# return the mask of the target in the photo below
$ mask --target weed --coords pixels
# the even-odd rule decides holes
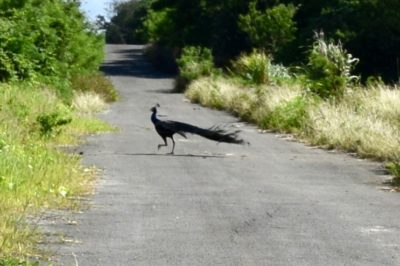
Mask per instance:
[[[343,98],[339,101],[323,101],[318,97],[303,93],[302,88],[298,85],[275,86],[267,85],[252,87],[243,87],[243,84],[230,78],[220,77],[216,78],[204,78],[197,80],[191,84],[185,94],[191,99],[204,105],[216,108],[222,107],[236,114],[243,119],[255,123],[263,128],[268,128],[280,131],[294,133],[310,143],[330,148],[335,148],[356,153],[361,156],[391,162],[391,171],[395,176],[399,176],[398,165],[400,154],[400,93],[398,89],[380,85],[376,87],[346,89],[343,93]]]
[[[68,199],[72,196],[89,193],[94,172],[82,168],[80,158],[76,155],[63,153],[55,148],[58,144],[66,144],[77,143],[79,135],[83,133],[109,130],[111,128],[88,116],[79,116],[79,110],[73,110],[68,107],[50,90],[28,83],[16,83],[12,85],[6,84],[0,84],[0,122],[0,184],[0,258],[2,265],[12,265],[11,263],[20,263],[14,265],[31,265],[18,260],[3,260],[10,257],[24,258],[29,254],[40,254],[36,246],[40,233],[25,222],[26,215],[39,213],[48,209],[66,207],[73,208],[77,203]],[[43,139],[42,135],[47,135],[52,137]],[[23,112],[17,109],[23,105]],[[63,130],[59,130],[62,125]]]
[[[233,73],[239,76],[253,84],[264,84],[268,83],[269,79],[268,72],[268,68],[270,64],[270,59],[265,53],[254,50],[250,55],[242,54],[237,60],[233,62]]]
[[[110,80],[105,77],[103,73],[96,73],[94,74],[78,74],[74,75],[71,79],[71,85],[73,91],[78,92],[78,94],[89,93],[95,94],[102,97],[105,102],[112,102],[118,100],[118,95],[112,84]]]
[[[206,48],[189,46],[183,49],[181,56],[177,61],[178,65],[180,69],[180,76],[188,79],[189,80],[193,80],[202,76],[206,76],[210,75],[213,68],[214,67],[212,54],[210,49]]]
[[[54,112],[56,113],[47,113],[39,115],[36,119],[40,126],[40,132],[42,136],[49,137],[56,135],[60,133],[60,131],[59,127],[67,124],[71,122],[73,120],[70,118],[65,118],[60,115],[61,114]]]
[[[268,74],[270,79],[270,82],[275,85],[282,85],[286,83],[291,82],[293,79],[293,77],[288,68],[280,64],[272,64],[272,62],[269,66],[268,70]]]
[[[307,108],[308,104],[304,97],[298,96],[287,102],[284,102],[279,105],[264,117],[260,122],[260,126],[263,128],[270,128],[281,131],[286,132],[292,132],[290,133],[298,132],[303,129],[306,125],[308,120]]]
[[[203,76],[210,76],[215,70],[214,66],[212,53],[210,49],[196,46],[188,46],[183,48],[182,53],[179,59],[177,59],[177,63],[179,67],[179,77],[176,83],[175,89],[179,91],[183,91],[191,81]]]
[[[37,262],[34,263],[25,261],[24,260],[8,259],[6,260],[0,260],[0,266],[39,266],[41,265]],[[47,265],[50,266],[51,266],[51,264]]]
[[[313,129],[311,134],[308,136],[312,143],[337,148],[356,153],[363,157],[368,157],[383,160],[395,160],[400,157],[400,136],[398,123],[386,113],[379,110],[383,102],[379,97],[373,96],[379,93],[375,90],[353,90],[351,99],[347,95],[342,102],[329,102],[321,103],[310,111],[310,127]],[[397,101],[400,101],[400,97]]]
[[[270,53],[274,54],[278,52],[295,38],[296,26],[293,18],[297,9],[294,5],[290,4],[288,5],[280,4],[262,11],[257,9],[257,1],[251,1],[249,4],[249,12],[244,15],[239,15],[238,23],[239,29],[247,34],[253,46],[267,51]]]
[[[395,178],[393,181],[394,182],[398,185],[400,185],[400,162],[389,162],[391,163],[387,163],[386,166],[387,168],[390,172]]]
[[[102,97],[98,94],[94,92],[90,91],[86,91],[88,92],[76,92],[72,101],[72,107],[81,114],[84,115],[89,115],[89,116],[99,112],[105,109],[106,108],[106,104]]]
[[[310,91],[324,99],[332,97],[341,98],[345,91],[346,86],[355,80],[359,80],[357,76],[352,76],[351,71],[357,63],[358,59],[352,57],[352,55],[346,52],[343,48],[341,44],[328,43],[324,38],[323,33],[316,33],[315,39],[316,39],[310,53],[307,69],[308,85]]]

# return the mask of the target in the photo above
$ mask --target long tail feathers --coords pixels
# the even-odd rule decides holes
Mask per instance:
[[[237,130],[232,132],[229,132],[217,126],[213,126],[212,128],[206,129],[199,128],[199,129],[196,133],[201,136],[206,138],[212,140],[219,142],[233,143],[238,144],[246,144],[246,143],[243,139],[239,138],[238,133],[241,131]]]
[[[218,142],[222,142],[238,144],[250,144],[239,137],[238,134],[241,130],[235,130],[237,131],[230,132],[218,126],[214,126],[210,128],[206,129],[201,128],[188,124],[180,122],[174,121],[163,121],[163,124],[168,128],[183,136],[187,133],[196,134],[208,139],[213,140]]]

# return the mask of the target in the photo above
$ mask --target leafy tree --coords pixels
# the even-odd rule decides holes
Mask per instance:
[[[313,31],[318,30],[323,30],[327,37],[342,41],[343,47],[361,60],[357,67],[357,71],[366,77],[370,75],[382,75],[386,80],[395,81],[399,79],[400,71],[398,62],[400,57],[400,18],[400,1],[396,0],[325,0],[321,1],[317,0],[288,0],[282,2],[293,3],[300,7],[295,17],[299,29],[296,41],[296,48],[289,51],[290,57],[302,60],[304,60],[305,52],[313,41]]]
[[[341,43],[336,44],[331,42],[326,41],[323,33],[318,33],[315,37],[315,41],[308,57],[307,74],[309,81],[309,88],[311,92],[323,98],[330,98],[332,97],[339,98],[343,96],[346,86],[358,80],[358,77],[351,74],[352,71],[359,60],[355,58],[345,50],[342,47]]]
[[[269,75],[270,58],[263,52],[255,50],[249,55],[245,54],[241,55],[238,59],[234,61],[233,66],[233,73],[242,78],[252,83],[257,84],[263,84],[269,82]]]
[[[49,82],[64,83],[75,73],[82,72],[89,72],[97,70],[102,60],[103,37],[97,34],[87,22],[79,9],[79,1],[71,0],[20,0],[16,1],[0,0],[0,81],[31,79],[41,79]],[[68,88],[61,84],[60,89],[67,93]]]
[[[106,43],[144,43],[148,40],[147,33],[143,29],[143,23],[149,12],[150,5],[154,0],[145,0],[139,1],[135,0],[125,1],[127,2],[114,1],[112,5],[113,15],[109,23],[103,23],[104,28],[106,31]]]
[[[211,49],[215,55],[218,63],[227,62],[242,51],[250,48],[243,32],[239,31],[237,23],[239,14],[247,12],[248,6],[247,1],[225,0],[218,1],[206,0],[194,0],[190,1],[182,0],[157,0],[152,4],[152,9],[157,12],[168,10],[168,21],[170,21],[171,27],[168,31],[163,31],[160,27],[159,34],[163,36],[164,43],[168,43],[170,47],[198,46],[207,47]]]
[[[247,14],[239,16],[239,28],[243,31],[247,33],[253,46],[265,50],[271,54],[275,54],[290,42],[294,40],[296,28],[293,19],[296,9],[292,4],[287,5],[281,4],[265,10],[266,11],[261,11],[256,8],[256,2],[251,2],[249,5],[249,11]]]
[[[400,1],[396,0],[264,0],[241,1],[237,0],[149,0],[135,1],[131,2],[142,2],[142,6],[147,4],[147,10],[136,17],[137,21],[145,21],[144,28],[141,23],[127,24],[129,34],[141,33],[145,41],[149,39],[160,47],[168,47],[174,51],[186,46],[199,46],[211,48],[217,65],[226,64],[243,52],[251,52],[253,48],[262,48],[273,54],[275,59],[286,63],[295,64],[308,62],[307,52],[314,42],[313,35],[314,31],[324,30],[327,38],[342,42],[343,48],[361,60],[356,68],[357,72],[362,74],[365,78],[370,75],[381,76],[386,80],[397,81],[400,75],[400,20]],[[117,10],[116,16],[120,15],[118,21],[128,21],[129,13],[121,10]],[[125,33],[118,26],[110,27],[110,31],[115,32],[124,39]],[[137,10],[137,6],[129,10]],[[25,2],[20,0],[15,3]]]
[[[159,11],[150,11],[146,19],[143,24],[147,37],[150,42],[157,43],[163,45],[172,46],[176,45],[174,36],[176,35],[175,31],[176,27],[175,23],[173,19],[175,10],[170,8],[166,8]]]
[[[180,76],[187,79],[187,80],[191,81],[202,76],[207,76],[211,75],[214,69],[212,53],[210,49],[206,48],[189,46],[183,48],[182,53],[180,57],[177,61],[180,71]]]

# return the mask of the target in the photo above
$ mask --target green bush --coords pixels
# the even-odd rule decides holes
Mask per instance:
[[[193,80],[198,78],[202,76],[208,76],[212,74],[214,67],[213,58],[211,50],[207,48],[195,46],[188,46],[183,48],[182,53],[180,57],[177,61],[179,68],[180,76],[181,76],[189,80]]]
[[[216,71],[215,70],[212,53],[210,49],[202,47],[196,46],[188,46],[183,48],[181,55],[177,62],[179,69],[179,76],[176,81],[176,85],[175,88],[180,91],[184,90],[190,82],[203,76],[209,76]]]
[[[54,113],[44,114],[39,115],[37,118],[37,122],[39,123],[41,135],[45,137],[50,137],[59,134],[60,130],[59,127],[67,124],[71,122],[72,120],[71,118],[67,118],[63,117],[60,113],[55,112]]]
[[[90,73],[97,70],[103,58],[103,49],[104,41],[102,35],[97,34],[86,21],[79,9],[79,1],[47,0],[40,1],[34,0],[27,0],[23,1],[0,1],[0,81],[21,80],[31,80],[49,83],[59,90],[60,94],[68,100],[71,95],[68,81],[73,74],[83,72]]]
[[[387,168],[394,177],[395,177],[393,181],[394,183],[395,181],[396,185],[400,185],[400,162],[391,162],[386,165]]]
[[[255,50],[250,54],[244,54],[240,56],[237,60],[233,62],[233,73],[246,80],[252,83],[257,84],[263,84],[268,83],[269,79],[269,71],[268,71],[270,63],[270,58],[264,52],[260,52]]]
[[[54,91],[47,86],[32,82],[15,82],[13,83],[0,83],[0,207],[0,265],[14,265],[14,260],[9,258],[31,258],[31,254],[45,255],[38,248],[39,233],[36,227],[31,222],[31,215],[43,213],[50,208],[57,208],[68,209],[76,206],[77,201],[69,201],[67,197],[89,192],[90,188],[89,183],[92,178],[91,174],[85,172],[77,155],[63,153],[57,148],[61,145],[71,145],[79,143],[79,137],[84,133],[93,133],[107,130],[104,124],[93,118],[79,115],[79,110],[74,110],[68,106],[57,97]],[[18,260],[15,260],[15,265],[32,265]]]
[[[149,40],[150,42],[165,45],[169,45],[173,43],[177,40],[175,36],[175,32],[174,30],[176,27],[175,23],[172,18],[175,11],[173,8],[166,8],[159,11],[150,10],[146,18],[143,23],[143,33],[144,38]]]
[[[98,16],[96,23],[99,28],[105,31],[106,43],[114,43],[143,44],[147,42],[147,35],[143,28],[143,23],[149,11],[150,6],[153,0],[143,0],[139,1],[135,0],[131,1],[113,1],[111,4],[111,13],[115,15],[108,22],[103,16]]]
[[[238,24],[240,29],[247,34],[253,46],[261,49],[265,49],[268,53],[273,54],[277,53],[283,47],[295,39],[296,26],[293,18],[296,12],[296,7],[291,4],[288,5],[280,4],[264,11],[260,11],[256,9],[256,1],[249,3],[249,12],[244,15],[240,15]]]
[[[291,100],[287,102],[282,105],[279,105],[264,117],[260,123],[263,128],[270,128],[281,131],[288,132],[298,132],[306,126],[308,119],[307,111],[307,107],[309,104],[304,97],[298,96]]]
[[[356,76],[351,75],[351,72],[358,61],[358,58],[353,58],[351,54],[347,53],[343,48],[340,42],[337,44],[330,42],[328,44],[324,38],[323,33],[316,34],[316,40],[314,43],[309,56],[309,61],[307,66],[306,73],[308,80],[308,87],[311,92],[325,99],[333,97],[335,98],[339,98],[343,96],[346,86],[358,79],[360,79]]]
[[[379,76],[371,76],[367,77],[367,78],[365,82],[366,87],[369,88],[381,86],[383,86],[385,85],[381,77]]]
[[[296,80],[296,76],[292,74],[290,70],[288,68],[281,64],[275,64],[271,63],[268,68],[268,74],[270,81],[271,84],[275,85],[280,86],[284,84],[292,84],[297,82]]]
[[[39,262],[29,262],[22,260],[12,259],[8,260],[0,259],[0,266],[40,266]],[[50,266],[53,264],[48,264],[48,266]]]
[[[103,73],[97,72],[99,73],[85,74],[78,74],[74,75],[71,79],[71,84],[73,92],[74,91],[82,92],[86,92],[90,91],[100,95],[107,102],[112,102],[118,100],[118,95],[115,89],[110,80],[105,77]]]

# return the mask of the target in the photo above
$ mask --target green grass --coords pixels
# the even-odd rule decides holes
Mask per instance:
[[[287,132],[297,132],[301,131],[308,121],[307,106],[307,101],[304,97],[298,96],[287,102],[284,102],[276,107],[269,113],[265,114],[264,118],[260,122],[260,126],[263,128],[273,129],[275,130]]]
[[[115,90],[110,80],[106,78],[101,72],[95,74],[91,73],[91,74],[78,74],[71,78],[71,84],[73,91],[80,92],[85,92],[94,93],[102,98],[106,102],[112,102],[118,100],[118,95]]]
[[[243,54],[236,59],[233,63],[233,70],[232,68],[234,74],[240,76],[242,79],[254,84],[265,84],[269,82],[269,73],[268,69],[270,64],[270,59],[265,53],[254,50],[251,54]]]
[[[84,109],[79,106],[68,107],[50,89],[44,88],[37,84],[23,83],[14,84],[0,84],[0,221],[0,265],[36,265],[22,262],[27,258],[39,256],[43,254],[37,247],[36,243],[41,238],[40,231],[31,223],[27,223],[26,219],[27,215],[37,215],[44,211],[51,209],[70,208],[78,208],[77,202],[70,198],[85,195],[91,192],[94,175],[94,170],[83,167],[79,156],[62,152],[58,147],[62,145],[71,145],[79,143],[81,135],[113,130],[109,125],[93,117],[94,112],[99,110],[97,98],[95,104],[89,102]],[[54,119],[65,119],[68,123],[54,123]],[[51,129],[43,132],[43,122]],[[75,94],[76,99],[85,94]]]
[[[0,266],[38,266],[40,265],[39,262],[33,262],[35,263],[25,261],[23,260],[12,259],[8,259],[6,260],[0,260]],[[48,266],[50,266],[53,264],[48,264]]]
[[[322,100],[306,93],[303,88],[295,83],[275,85],[246,86],[234,79],[223,77],[216,78],[204,78],[194,81],[185,93],[187,97],[193,101],[209,107],[228,110],[245,120],[252,122],[263,128],[288,133],[292,133],[302,140],[322,147],[338,149],[349,152],[356,153],[361,157],[370,158],[390,163],[388,168],[395,177],[400,177],[399,165],[400,161],[400,89],[381,85],[373,87],[359,87],[347,88],[341,100]]]

